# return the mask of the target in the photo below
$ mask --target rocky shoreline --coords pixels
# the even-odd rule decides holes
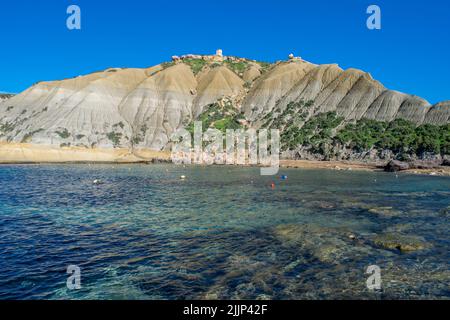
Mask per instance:
[[[46,164],[107,163],[122,164],[145,163],[171,163],[170,152],[164,151],[156,151],[149,149],[136,149],[132,150],[128,149],[91,149],[72,147],[61,148],[50,146],[26,144],[0,143],[0,164]],[[342,160],[315,160],[281,159],[279,164],[281,168],[318,169],[324,169],[340,171],[346,170],[349,171],[369,171],[404,172],[418,174],[426,174],[440,176],[450,176],[450,163],[448,159],[436,160],[415,160],[403,161],[393,160],[387,161],[379,159],[370,161]]]
[[[425,162],[421,164],[421,162],[414,162],[414,165],[410,163],[393,160],[387,163],[379,161],[375,162],[342,161],[328,161],[306,160],[280,160],[280,167],[292,168],[313,169],[326,169],[340,171],[346,170],[349,171],[374,171],[397,172],[401,171],[406,173],[419,174],[423,174],[435,176],[450,176],[450,166],[437,164],[432,165]],[[398,170],[396,165],[393,169],[392,163],[399,164],[402,164]]]

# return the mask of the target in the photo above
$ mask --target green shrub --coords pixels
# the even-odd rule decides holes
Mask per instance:
[[[133,145],[136,145],[142,142],[143,140],[144,139],[139,136],[136,136],[132,138],[131,141]]]
[[[125,126],[123,122],[120,122],[115,124],[114,123],[113,128],[121,127],[119,128],[124,129]]]
[[[299,127],[305,121],[309,114],[314,101],[306,101],[306,103],[303,99],[297,102],[289,102],[284,110],[282,110],[278,102],[273,110],[266,115],[263,119],[266,122],[262,126],[266,128],[270,127],[274,129],[278,129],[282,131],[287,130],[291,127]]]
[[[196,75],[200,72],[207,63],[205,60],[201,59],[184,59],[183,62],[184,63],[190,66],[193,73]]]
[[[161,66],[163,70],[175,65],[175,63],[173,62],[165,62],[161,64]]]
[[[307,121],[301,128],[294,122],[290,122],[282,131],[281,136],[282,150],[293,150],[299,146],[308,146],[320,153],[320,150],[324,150],[326,145],[331,143],[332,141],[333,130],[337,128],[341,124],[344,119],[342,117],[338,117],[335,112],[330,112],[326,113],[323,113],[316,116]],[[288,105],[288,109],[294,105]]]
[[[59,138],[65,139],[69,138],[71,135],[67,129],[65,128],[61,131],[56,131],[55,133],[61,137]]]
[[[261,71],[262,75],[263,74],[267,71],[272,67],[272,64],[267,62],[256,61],[256,63],[258,63],[261,67],[260,71]]]
[[[246,81],[244,84],[244,88],[249,89],[252,87],[252,82],[250,81]]]
[[[224,63],[226,63],[227,67],[237,74],[238,76],[241,72],[242,73],[249,67],[248,62],[244,61],[240,61],[236,62],[237,61],[230,61],[228,60]]]
[[[13,131],[16,125],[14,123],[10,122],[5,122],[7,123],[0,124],[0,132],[5,133],[3,134]]]
[[[117,147],[120,143],[120,141],[122,137],[122,133],[111,132],[107,134],[107,138],[113,143],[114,147]]]
[[[25,143],[30,141],[34,135],[40,132],[44,131],[44,129],[40,129],[33,131],[29,133],[25,134],[21,141],[21,143]]]
[[[245,119],[244,115],[238,112],[238,110],[229,102],[222,107],[217,103],[215,103],[208,105],[195,121],[190,122],[186,128],[186,130],[192,134],[194,133],[194,122],[198,121],[202,122],[202,128],[203,132],[210,128],[219,130],[225,134],[227,129],[239,129],[243,128],[239,121]]]
[[[387,149],[397,153],[403,153],[420,155],[426,152],[437,154],[448,154],[448,146],[450,139],[450,130],[449,125],[439,126],[428,124],[417,126],[413,123],[403,119],[397,119],[389,123],[366,119],[362,119],[353,124],[347,124],[336,136],[336,140],[342,144],[347,145],[357,151],[365,151],[369,150],[373,147],[380,149]]]

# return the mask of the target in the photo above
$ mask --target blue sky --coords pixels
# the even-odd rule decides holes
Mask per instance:
[[[389,88],[421,96],[433,103],[450,99],[450,1],[442,0],[415,1],[409,0],[342,0],[276,1],[262,0],[190,1],[132,0],[121,1],[103,0],[3,0],[0,9],[0,91],[19,92],[38,81],[62,79],[112,67],[146,67],[169,60],[173,54],[200,53],[212,53],[219,47],[227,54],[267,61],[283,60],[292,52],[313,63],[337,63],[344,68],[354,67],[369,72]],[[66,27],[66,8],[72,4],[79,5],[82,11],[82,31],[69,31]],[[371,4],[378,4],[382,11],[382,29],[377,32],[366,29],[366,9]]]

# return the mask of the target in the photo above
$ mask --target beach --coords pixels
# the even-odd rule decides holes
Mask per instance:
[[[0,142],[0,164],[31,164],[86,163],[109,163],[124,164],[141,163],[164,162],[171,162],[171,156],[169,151],[159,151],[143,148],[134,149],[118,148],[93,148],[89,149],[80,147],[64,147],[62,148],[54,146],[19,143],[10,143]],[[380,162],[330,161],[298,160],[286,160],[281,159],[279,165],[282,168],[315,169],[369,171],[382,171],[388,161]],[[415,174],[425,174],[443,176],[450,176],[450,167],[446,166],[429,169],[415,169],[405,170],[404,172]]]
[[[136,149],[132,150],[123,148],[98,148],[90,149],[79,147],[64,147],[62,148],[54,146],[18,143],[0,143],[0,164],[41,163],[133,163],[138,163],[159,160],[170,160],[170,152],[161,152],[148,149]]]

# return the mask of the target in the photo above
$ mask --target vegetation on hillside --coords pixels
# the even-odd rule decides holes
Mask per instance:
[[[15,126],[16,125],[11,122],[0,123],[0,133],[1,135],[6,134],[14,130]]]
[[[354,150],[359,152],[369,150],[373,148],[390,150],[396,153],[401,153],[421,155],[425,152],[437,154],[450,154],[450,124],[440,126],[428,124],[417,126],[413,123],[402,119],[397,119],[389,123],[366,119],[362,119],[354,123],[347,124],[336,136],[335,139],[342,144],[347,146]]]
[[[232,61],[226,60],[225,63],[225,65],[239,76],[241,74],[249,67],[249,65],[247,61]]]
[[[36,130],[28,133],[24,135],[24,136],[21,141],[21,143],[27,143],[31,141],[33,136],[38,133],[43,131],[45,130],[41,128],[41,129]]]
[[[65,128],[64,128],[60,131],[55,131],[55,132],[60,138],[65,139],[69,138],[71,135],[67,129]]]
[[[303,126],[299,127],[298,123],[294,121],[289,124],[281,134],[281,139],[282,149],[287,150],[293,150],[300,146],[307,146],[311,147],[313,153],[323,154],[326,153],[327,145],[329,145],[337,127],[341,124],[344,119],[342,117],[338,117],[335,112],[330,112],[328,113],[323,113],[311,118]]]
[[[268,127],[277,128],[281,130],[288,129],[292,127],[298,127],[305,121],[309,114],[313,105],[314,101],[305,101],[303,99],[297,102],[291,102],[283,109],[278,105],[262,119],[264,122],[263,127]]]
[[[205,131],[210,128],[219,130],[225,134],[227,129],[241,129],[244,127],[240,121],[245,119],[244,115],[240,113],[232,104],[230,101],[225,101],[222,106],[219,102],[208,105],[205,109],[195,121],[202,121],[202,130]],[[194,120],[188,124],[187,129],[192,135],[194,131]]]
[[[137,145],[141,143],[142,142],[144,142],[148,127],[146,124],[143,124],[139,129],[139,130],[131,140],[131,141],[133,145]],[[150,120],[147,117],[146,121]]]
[[[175,65],[175,63],[173,62],[165,62],[161,64],[162,70],[164,70],[170,67]],[[157,73],[156,71],[155,73]]]
[[[256,63],[258,63],[260,65],[261,69],[260,68],[261,74],[263,74],[271,68],[274,65],[268,62],[256,61]]]
[[[297,102],[291,102],[284,108],[277,104],[274,109],[263,117],[263,128],[279,129],[281,134],[281,146],[283,151],[290,150],[295,150],[299,147],[304,147],[317,154],[328,155],[332,145],[339,145],[350,149],[355,152],[366,152],[373,149],[382,150],[389,150],[396,154],[407,154],[420,156],[425,153],[442,154],[450,154],[450,124],[440,126],[428,124],[417,126],[413,123],[403,119],[397,119],[391,122],[387,122],[365,119],[345,124],[344,119],[333,112],[324,113],[312,116],[314,101],[307,101],[301,100]]]
[[[107,138],[111,141],[114,147],[116,147],[120,145],[120,142],[122,138],[122,133],[118,132],[115,132],[113,131],[107,134]]]
[[[196,75],[202,70],[207,63],[208,62],[202,59],[184,59],[183,62],[184,63],[190,66],[193,73]]]

